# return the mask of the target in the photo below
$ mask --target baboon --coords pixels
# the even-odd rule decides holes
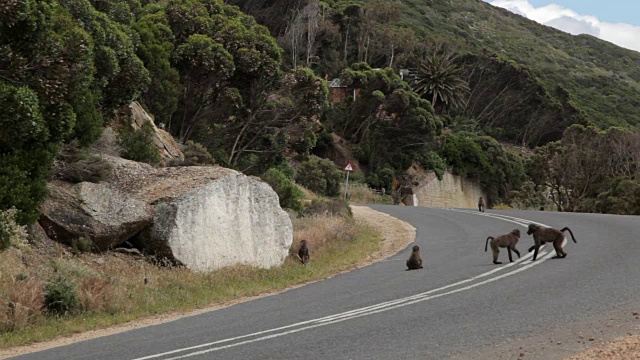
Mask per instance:
[[[484,201],[482,197],[480,197],[478,203],[478,207],[480,212],[484,212],[485,205],[484,207]]]
[[[533,235],[535,244],[529,248],[529,252],[535,250],[532,261],[535,261],[540,247],[546,243],[552,243],[556,252],[556,256],[553,258],[563,258],[567,256],[567,254],[562,245],[564,238],[564,231],[569,231],[569,232],[574,243],[578,243],[577,242],[571,230],[567,227],[560,230],[552,228],[547,228],[534,224],[530,224],[528,228],[527,235]]]
[[[422,269],[423,268],[422,263],[422,258],[420,253],[419,246],[415,245],[417,246],[413,246],[411,255],[410,256],[406,263],[407,269],[408,267],[407,271],[412,270],[418,269]]]
[[[298,255],[302,264],[305,265],[309,260],[309,251],[307,245],[306,240],[301,240],[300,243],[300,247],[298,253]]]
[[[513,263],[512,255],[512,251],[516,253],[520,259],[520,254],[516,247],[517,242],[519,241],[520,233],[519,229],[515,229],[507,234],[501,235],[495,238],[491,236],[488,237],[485,243],[485,252],[487,252],[487,246],[490,240],[492,241],[490,243],[493,254],[493,264],[502,264],[502,262],[497,261],[499,253],[499,248],[507,248],[508,251],[509,261]]]

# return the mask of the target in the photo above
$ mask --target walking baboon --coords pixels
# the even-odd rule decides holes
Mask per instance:
[[[300,247],[298,253],[298,255],[302,264],[305,265],[309,260],[309,251],[307,245],[306,240],[301,240],[300,243]]]
[[[512,251],[516,253],[520,259],[520,254],[516,247],[517,242],[519,241],[520,233],[519,229],[515,229],[507,234],[501,235],[495,238],[491,236],[488,237],[485,243],[485,252],[487,252],[487,246],[490,240],[492,241],[490,243],[493,254],[493,264],[502,264],[502,262],[497,261],[499,253],[499,248],[507,248],[508,251],[509,261],[513,263],[512,255]]]
[[[419,246],[415,245],[417,246],[413,246],[411,255],[410,256],[406,263],[407,269],[408,267],[407,271],[412,270],[418,269],[422,269],[423,268],[422,263],[422,258],[420,253]]]
[[[535,261],[540,247],[546,243],[552,243],[556,252],[556,256],[553,258],[563,258],[567,256],[567,254],[562,245],[564,238],[564,231],[569,231],[569,232],[574,243],[578,243],[577,242],[571,230],[567,227],[560,230],[552,228],[547,228],[534,224],[530,224],[528,228],[527,235],[533,235],[535,244],[529,248],[529,252],[535,250],[532,261]]]
[[[484,212],[485,204],[484,206],[484,201],[482,197],[480,197],[478,203],[478,207],[480,212]]]

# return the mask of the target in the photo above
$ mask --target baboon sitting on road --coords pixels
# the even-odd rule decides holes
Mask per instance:
[[[513,263],[512,255],[512,251],[516,253],[520,259],[520,252],[515,248],[520,236],[520,232],[517,228],[507,234],[501,235],[495,238],[490,236],[486,239],[485,246],[485,252],[487,252],[489,241],[491,241],[490,243],[493,254],[493,264],[502,264],[502,262],[498,262],[499,248],[507,248],[508,251],[509,261]]]
[[[568,231],[571,235],[573,242],[577,244],[577,242],[571,230],[567,227],[560,230],[552,228],[547,228],[534,224],[530,224],[528,228],[527,235],[533,235],[535,245],[529,248],[529,252],[535,250],[532,261],[535,261],[540,247],[546,243],[552,243],[556,252],[556,258],[563,258],[567,256],[566,252],[563,248],[562,244],[564,240],[564,231]]]
[[[408,269],[406,270],[408,271],[410,270],[421,269],[423,268],[422,263],[422,258],[420,253],[419,246],[415,245],[417,246],[413,246],[411,255],[409,259],[407,260],[406,264]]]

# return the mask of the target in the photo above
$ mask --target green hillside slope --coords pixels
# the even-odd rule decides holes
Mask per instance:
[[[569,113],[575,116],[576,110],[591,123],[604,128],[612,126],[640,127],[640,53],[622,48],[588,35],[574,36],[537,23],[479,0],[410,0],[378,2],[374,0],[321,0],[322,16],[329,24],[320,27],[317,72],[333,75],[335,70],[362,59],[361,50],[367,40],[367,61],[374,67],[389,66],[388,44],[395,42],[396,57],[392,67],[411,66],[429,44],[438,41],[452,44],[462,52],[481,54],[483,50],[523,66],[531,75],[527,78],[542,85],[546,94],[539,94],[550,102],[557,102],[552,122],[579,123],[583,121],[567,118],[567,107],[576,106]],[[287,51],[292,21],[309,1],[267,0],[231,0],[270,29]],[[559,134],[541,134],[542,138],[557,139]],[[519,128],[531,121],[519,122],[511,117],[510,122],[516,121]],[[538,109],[528,108],[523,113],[533,114]],[[551,124],[547,121],[535,126],[545,127]],[[517,141],[523,141],[524,134],[519,134]],[[370,32],[371,36],[363,36],[364,32]],[[340,55],[347,48],[345,57]],[[563,124],[561,131],[567,127]]]
[[[487,48],[529,67],[540,77],[549,91],[559,84],[571,92],[576,103],[595,124],[605,127],[616,125],[640,126],[640,53],[622,48],[588,35],[574,36],[537,23],[503,9],[492,6],[480,0],[403,0],[402,4],[403,12],[402,25],[410,27],[423,35],[450,37],[463,42],[475,49]]]

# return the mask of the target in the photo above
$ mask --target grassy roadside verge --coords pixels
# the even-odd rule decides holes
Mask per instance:
[[[361,253],[375,253],[381,246],[381,234],[365,223],[333,216],[315,216],[294,220],[294,249],[303,237],[310,245],[312,260],[307,267],[300,266],[294,259],[288,258],[282,267],[267,270],[241,266],[221,270],[206,274],[194,273],[182,268],[164,268],[156,267],[120,254],[96,254],[46,256],[29,247],[12,248],[0,253],[0,296],[3,304],[14,301],[22,311],[6,308],[0,310],[5,316],[0,318],[0,349],[40,342],[90,330],[103,328],[161,314],[188,311],[244,298],[277,291],[312,281],[326,278],[352,268],[362,262]],[[54,276],[64,276],[75,286],[80,307],[69,315],[57,316],[42,313],[43,283]],[[148,284],[143,284],[146,276]]]

